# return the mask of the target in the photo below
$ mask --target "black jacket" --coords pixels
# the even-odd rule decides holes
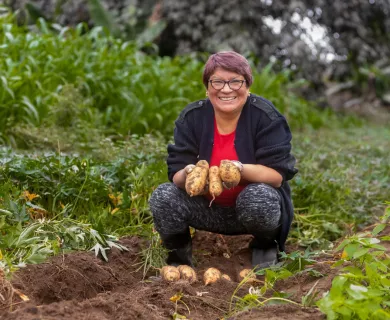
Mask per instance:
[[[298,170],[294,167],[296,160],[291,154],[291,133],[286,120],[269,101],[252,93],[248,98],[241,113],[237,126],[234,144],[239,160],[245,164],[261,164],[274,169],[282,175],[283,179],[282,186],[277,189],[281,196],[282,200],[281,206],[282,210],[282,226],[278,242],[280,250],[284,252],[284,247],[293,217],[293,209],[288,181],[294,177]],[[199,160],[205,160],[210,161],[213,147],[214,131],[214,110],[209,98],[189,104],[180,114],[175,123],[174,138],[174,144],[169,144],[167,161],[168,169],[168,179],[172,181],[174,174],[189,164],[194,164]]]

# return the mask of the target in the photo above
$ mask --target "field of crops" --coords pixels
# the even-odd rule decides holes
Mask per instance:
[[[390,319],[390,231],[387,221],[390,217],[390,128],[373,124],[353,116],[337,115],[327,109],[321,110],[295,94],[294,88],[305,85],[304,81],[292,80],[290,72],[273,73],[270,67],[255,72],[251,92],[267,97],[287,117],[293,132],[293,152],[298,160],[299,173],[291,183],[295,210],[295,218],[282,262],[276,267],[258,272],[256,282],[247,277],[241,280],[238,273],[249,264],[248,236],[223,237],[200,231],[193,232],[195,267],[199,280],[193,284],[183,281],[167,284],[158,275],[166,254],[153,227],[148,202],[151,193],[158,185],[167,181],[166,164],[166,145],[172,138],[174,120],[187,103],[204,97],[204,88],[201,81],[202,67],[206,56],[200,54],[171,58],[163,58],[143,53],[136,43],[113,38],[97,28],[87,31],[83,24],[74,29],[51,26],[41,19],[34,31],[17,25],[11,15],[2,15],[0,23],[0,319],[257,319],[261,317],[272,319]],[[217,267],[233,279],[206,286],[202,283],[202,273],[209,267]]]

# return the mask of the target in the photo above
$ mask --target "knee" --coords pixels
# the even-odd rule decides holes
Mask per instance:
[[[153,215],[157,214],[161,211],[160,209],[170,205],[180,194],[180,189],[173,184],[173,183],[168,182],[160,185],[153,191],[149,200],[149,203],[150,209]]]
[[[267,206],[280,207],[281,197],[276,189],[266,184],[262,183],[255,183],[247,186],[240,194],[237,199],[236,207],[240,209],[243,208],[253,208]]]
[[[242,191],[237,199],[236,205],[236,209],[241,221],[244,225],[256,227],[260,226],[265,229],[275,229],[279,224],[281,213],[281,198],[277,190],[270,186],[262,183],[255,184],[250,184]]]

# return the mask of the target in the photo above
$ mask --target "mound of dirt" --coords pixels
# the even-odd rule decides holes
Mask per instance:
[[[172,319],[174,313],[186,316],[189,319],[220,319],[231,310],[235,310],[231,298],[234,292],[238,296],[243,296],[248,293],[250,285],[246,284],[236,291],[239,280],[238,274],[243,268],[251,268],[249,244],[252,236],[223,236],[211,233],[198,231],[194,238],[194,255],[195,269],[200,279],[207,268],[214,267],[229,275],[233,281],[222,280],[214,284],[206,286],[200,281],[190,285],[185,279],[174,283],[168,283],[159,278],[157,270],[150,272],[145,279],[139,267],[141,249],[146,244],[137,237],[122,238],[120,242],[130,250],[126,252],[113,249],[109,254],[109,261],[105,262],[96,257],[90,252],[79,252],[57,256],[42,264],[28,266],[15,273],[11,283],[14,289],[28,297],[30,301],[24,302],[15,293],[11,306],[0,311],[0,320],[14,320],[18,319],[31,320],[35,319],[56,320],[69,319],[76,320],[87,319],[91,320],[160,319]],[[290,305],[277,305],[242,313],[231,319],[257,319],[261,318],[274,319],[322,319],[320,312],[313,308],[304,309]],[[300,301],[303,294],[307,293],[317,280],[307,273],[298,278],[289,279],[279,283],[285,291],[291,292],[293,299]],[[320,279],[317,288],[322,291],[329,289],[332,273],[325,263],[322,274],[330,274]],[[180,298],[170,299],[175,296]]]

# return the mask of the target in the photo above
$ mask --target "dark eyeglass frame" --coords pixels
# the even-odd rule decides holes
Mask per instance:
[[[227,81],[221,80],[210,80],[208,81],[214,89],[219,91],[223,89],[227,83],[230,89],[234,91],[238,91],[246,81],[247,80],[240,80],[234,79],[232,80]],[[240,88],[236,89],[231,88],[230,84],[232,81],[237,82],[241,82]],[[213,82],[216,82],[214,81],[223,82],[224,82],[223,86],[219,89],[218,89],[213,86]]]

